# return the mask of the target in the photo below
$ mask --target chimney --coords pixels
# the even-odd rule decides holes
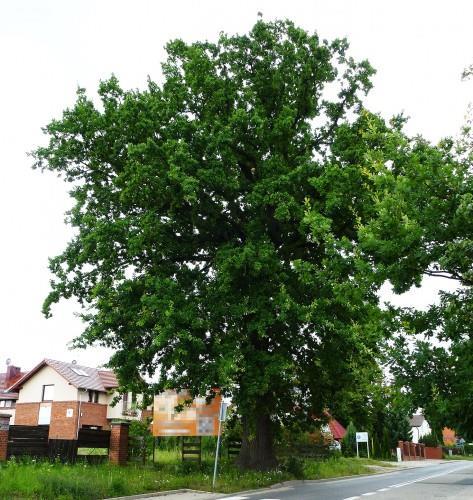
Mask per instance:
[[[12,365],[8,365],[7,368],[6,376],[5,381],[5,387],[8,388],[20,379],[22,375],[20,367],[17,367]]]

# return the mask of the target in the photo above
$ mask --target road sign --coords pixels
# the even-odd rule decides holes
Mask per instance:
[[[357,457],[359,457],[359,443],[366,443],[367,447],[367,451],[368,459],[370,456],[369,447],[368,432],[356,432],[356,445]]]
[[[227,403],[221,402],[219,417],[220,422],[224,422],[226,419],[226,417],[228,405]]]
[[[359,443],[365,442],[368,443],[368,432],[356,432],[356,442]]]

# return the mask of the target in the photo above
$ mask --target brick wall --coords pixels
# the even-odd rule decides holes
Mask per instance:
[[[4,431],[0,430],[0,462],[6,460],[7,458],[8,436],[8,431]]]
[[[49,433],[49,439],[56,439],[71,440],[76,439],[77,429],[78,407],[78,401],[67,401],[65,402],[52,402],[51,417]],[[72,415],[68,417],[68,410],[72,410]]]
[[[70,401],[66,402],[53,402],[52,405],[49,439],[62,439],[67,440],[76,439],[77,435],[77,428],[86,425],[98,426],[105,430],[109,430],[109,424],[106,417],[107,413],[107,406],[102,404],[83,402],[79,405],[79,401]],[[67,416],[67,409],[72,410],[72,417]],[[78,421],[79,407],[81,415]]]
[[[109,430],[110,428],[109,422],[107,419],[107,405],[103,404],[95,403],[85,403],[83,402],[81,406],[81,414],[80,422],[81,426],[84,425],[95,425],[100,427],[104,430]]]
[[[29,425],[34,426],[38,425],[38,419],[40,403],[16,403],[15,420],[15,425]]]
[[[10,416],[3,413],[0,417],[0,462],[6,460],[7,456],[8,441]]]

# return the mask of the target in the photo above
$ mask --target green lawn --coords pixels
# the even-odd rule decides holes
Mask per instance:
[[[183,464],[176,459],[177,453],[160,451],[158,455],[160,462],[154,465],[143,466],[132,464],[125,467],[118,467],[107,464],[97,465],[88,465],[84,464],[66,465],[55,463],[30,461],[21,463],[12,461],[0,466],[0,498],[5,500],[18,499],[33,499],[88,500],[148,492],[186,488],[209,491],[211,489],[212,463],[209,459],[205,460],[200,468],[193,464]],[[369,473],[368,465],[380,465],[384,463],[371,460],[351,458],[333,458],[319,461],[312,460],[296,461],[291,465],[287,464],[285,469],[269,472],[242,472],[227,460],[222,461],[217,487],[218,491],[226,493],[263,487],[283,481],[303,477],[310,479],[330,478],[340,476]]]

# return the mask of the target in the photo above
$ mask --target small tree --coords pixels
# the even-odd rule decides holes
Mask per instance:
[[[129,431],[130,439],[130,455],[136,457],[140,457],[144,465],[146,462],[146,458],[151,454],[154,436],[153,438],[150,428],[151,418],[149,416],[144,420],[135,420],[131,422]]]
[[[345,456],[354,456],[356,453],[356,433],[357,431],[353,423],[354,422],[350,422],[346,430],[346,434],[342,440],[342,451]]]

